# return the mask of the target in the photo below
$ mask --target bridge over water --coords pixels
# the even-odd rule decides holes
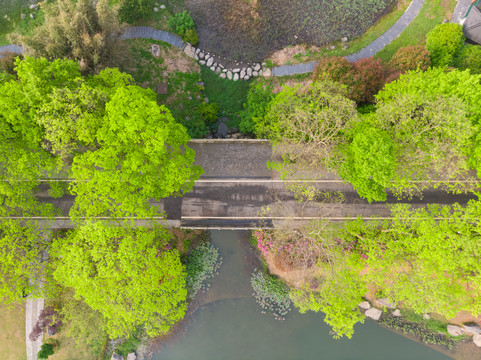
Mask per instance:
[[[278,173],[268,169],[267,162],[272,158],[272,148],[269,141],[259,140],[227,140],[192,140],[189,145],[196,151],[196,164],[202,166],[205,173],[196,183],[191,192],[179,198],[169,198],[151,202],[161,211],[165,211],[167,225],[171,227],[225,229],[247,229],[261,227],[271,227],[277,222],[287,219],[299,220],[322,217],[337,221],[359,216],[368,217],[372,216],[389,217],[390,212],[385,202],[369,204],[366,200],[360,198],[350,184],[346,184],[334,174],[326,173],[323,179],[312,183],[318,189],[333,191],[341,191],[344,195],[344,200],[341,204],[313,203],[302,210],[293,193],[286,189],[286,183],[281,180]],[[452,195],[440,190],[431,190],[424,193],[422,199],[415,197],[411,200],[401,200],[418,208],[429,203],[451,204],[457,202],[462,204],[475,197],[471,195]],[[40,193],[39,197],[41,201],[53,203],[62,210],[62,216],[57,217],[49,226],[56,228],[72,227],[68,214],[74,199],[71,195],[56,199],[50,198],[47,193]],[[280,208],[279,198],[283,200],[283,211],[277,211],[275,217],[265,217],[260,215],[263,207]],[[390,195],[387,204],[400,202]],[[145,224],[145,220],[135,220],[140,225]]]

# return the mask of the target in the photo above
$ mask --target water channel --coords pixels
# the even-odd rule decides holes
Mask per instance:
[[[277,321],[272,316],[263,314],[252,295],[250,283],[250,275],[254,267],[259,267],[260,263],[252,255],[246,232],[234,231],[212,231],[212,242],[219,250],[223,258],[223,263],[218,274],[212,282],[210,290],[200,298],[201,304],[190,321],[183,325],[185,332],[174,341],[168,341],[154,356],[153,360],[183,360],[187,359],[204,360],[244,360],[248,359],[277,360],[317,359],[334,360],[417,360],[443,360],[452,358],[431,348],[388,330],[369,320],[357,325],[352,339],[334,340],[329,333],[330,329],[323,321],[322,314],[311,313],[301,314],[294,308],[287,316],[285,321]]]

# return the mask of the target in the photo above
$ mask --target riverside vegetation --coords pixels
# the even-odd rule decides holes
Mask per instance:
[[[14,60],[12,56],[2,58],[0,82],[2,137],[0,149],[2,176],[0,213],[4,216],[55,216],[60,210],[36,200],[35,193],[46,188],[52,196],[76,195],[70,216],[77,228],[69,231],[50,231],[33,222],[1,221],[0,299],[7,303],[19,303],[24,293],[47,297],[63,319],[65,328],[83,344],[88,358],[101,357],[109,338],[123,338],[120,353],[131,351],[148,336],[164,334],[185,315],[188,299],[216,272],[220,260],[217,251],[208,244],[198,245],[185,260],[170,233],[160,226],[136,228],[131,221],[119,222],[118,218],[161,217],[147,201],[187,193],[203,171],[194,164],[194,152],[186,145],[191,136],[203,137],[217,112],[240,116],[234,124],[246,132],[271,139],[281,159],[275,166],[285,178],[298,179],[305,169],[314,174],[320,167],[335,171],[369,201],[384,201],[388,190],[400,197],[410,197],[436,185],[451,191],[475,192],[481,167],[480,115],[477,100],[480,88],[478,48],[465,44],[459,25],[440,24],[429,33],[425,45],[398,50],[389,62],[367,59],[350,65],[338,57],[322,60],[311,78],[260,79],[240,85],[224,80],[225,94],[217,93],[207,75],[196,70],[189,72],[171,71],[167,76],[172,87],[166,96],[153,93],[144,61],[157,66],[155,77],[163,76],[163,59],[152,59],[146,48],[155,42],[128,44],[138,64],[129,70],[131,75],[117,69],[117,50],[121,49],[119,16],[127,16],[132,5],[140,12],[125,20],[136,24],[156,3],[149,1],[127,0],[117,3],[60,0],[40,7],[41,15],[35,17],[38,31],[16,29],[12,39],[18,39],[34,55]],[[259,247],[290,265],[319,270],[299,288],[288,290],[281,281],[259,272],[253,274],[252,284],[257,301],[279,318],[285,317],[291,301],[302,311],[323,311],[336,336],[351,336],[354,324],[364,319],[356,307],[373,285],[373,297],[386,295],[418,313],[436,312],[449,318],[461,308],[479,315],[478,249],[480,202],[472,201],[465,207],[432,205],[421,211],[404,206],[392,207],[393,220],[368,222],[361,219],[343,224],[327,224],[321,220],[297,228],[291,227],[288,238],[275,229],[264,233]],[[186,38],[193,29],[187,13],[180,12],[169,25]],[[367,10],[353,2],[341,4],[346,13]],[[40,183],[44,176],[77,181]],[[219,106],[207,107],[203,91]],[[48,279],[44,290],[33,280]],[[371,2],[381,11],[388,2]],[[50,254],[47,262],[42,258],[47,248]],[[396,320],[383,319],[399,327]],[[451,180],[465,180],[462,186]],[[109,220],[97,221],[99,215]],[[65,47],[66,40],[75,46]],[[75,17],[84,12],[88,17]]]

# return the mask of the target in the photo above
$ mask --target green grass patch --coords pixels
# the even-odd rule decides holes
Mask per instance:
[[[249,85],[251,80],[247,81],[241,80],[235,82],[231,80],[223,79],[206,67],[201,67],[201,75],[205,88],[205,94],[208,98],[210,103],[215,103],[220,107],[219,115],[232,116],[243,110],[243,105],[247,100],[247,94],[249,90]]]
[[[402,47],[424,43],[426,34],[445,19],[452,11],[456,5],[456,0],[426,0],[418,15],[411,23],[401,34],[398,38],[393,41],[382,50],[376,54],[376,57],[380,58],[384,61],[389,61],[397,50]]]
[[[42,10],[40,7],[37,12],[24,5],[29,3],[28,1],[24,4],[21,2],[17,2],[9,6],[3,8],[0,0],[0,46],[9,44],[7,37],[8,33],[17,32],[24,35],[32,35],[34,28],[44,23],[44,15]],[[26,18],[22,20],[21,18],[21,14],[25,14]],[[29,15],[33,13],[33,20]]]
[[[351,40],[349,38],[348,48],[344,50],[342,41],[330,44],[336,46],[336,50],[327,50],[325,47],[317,52],[313,52],[308,50],[303,54],[296,54],[291,61],[292,64],[297,63],[313,61],[318,60],[323,57],[330,56],[346,56],[355,53],[368,45],[389,29],[405,12],[408,6],[409,2],[401,4],[403,5],[397,6],[396,9],[381,18],[369,29],[361,36]]]

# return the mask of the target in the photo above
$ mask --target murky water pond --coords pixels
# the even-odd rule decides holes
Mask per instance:
[[[334,360],[386,360],[442,360],[451,358],[435,350],[385,329],[370,320],[356,326],[356,331],[352,339],[333,340],[329,328],[323,321],[323,315],[314,313],[300,314],[294,308],[288,315],[285,321],[277,321],[271,316],[262,314],[252,295],[250,284],[250,273],[253,267],[258,265],[249,254],[247,233],[230,231],[212,231],[212,242],[219,248],[224,260],[219,274],[213,281],[210,291],[204,296],[200,307],[187,327],[186,333],[177,341],[167,344],[154,356],[154,360],[183,360],[187,359],[204,360],[228,359],[233,360],[258,359],[269,360],[319,359]]]

